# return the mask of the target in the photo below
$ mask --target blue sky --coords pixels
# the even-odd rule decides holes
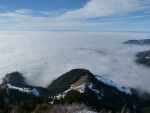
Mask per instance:
[[[53,11],[65,9],[66,10],[70,9],[74,9],[82,7],[88,0],[13,0],[12,2],[9,0],[1,0],[0,2],[1,6],[7,10],[23,9],[30,9],[38,11],[44,10],[42,11]]]
[[[3,31],[21,31],[19,30],[28,31],[132,31],[149,32],[150,30],[150,0],[11,0],[13,1],[7,0],[1,0],[0,3],[0,30]]]

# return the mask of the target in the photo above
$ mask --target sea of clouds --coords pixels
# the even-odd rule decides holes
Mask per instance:
[[[134,62],[135,58],[135,54],[140,51],[142,51],[150,49],[150,46],[146,46],[126,45],[122,42],[132,39],[144,39],[150,38],[150,34],[149,33],[121,32],[123,33],[115,32],[0,32],[0,80],[8,73],[15,71],[21,71],[27,79],[30,84],[41,86],[47,86],[51,81],[55,79],[59,76],[73,68],[84,68],[88,69],[95,74],[97,74],[113,80],[118,83],[127,86],[137,88],[137,87],[150,92],[149,81],[150,83],[150,68],[146,67],[142,65],[139,65]]]

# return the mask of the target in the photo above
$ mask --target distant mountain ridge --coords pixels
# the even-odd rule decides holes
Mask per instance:
[[[138,52],[136,55],[136,62],[140,64],[142,64],[146,66],[150,67],[150,50],[145,50],[147,51]]]
[[[138,40],[129,40],[124,42],[124,44],[128,44],[141,45],[150,45],[150,39],[142,39]]]
[[[146,50],[144,51],[139,51],[138,54],[137,52],[135,56],[136,58],[135,62],[139,64],[140,64],[150,67],[150,50]],[[124,42],[124,44],[138,45],[142,46],[146,45],[150,45],[150,39],[142,39],[140,40],[129,40]]]

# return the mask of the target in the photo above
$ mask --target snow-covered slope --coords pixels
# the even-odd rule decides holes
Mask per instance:
[[[98,112],[90,111],[85,109],[80,111],[79,111],[73,113],[96,113]]]
[[[96,76],[97,79],[102,82],[106,84],[107,85],[109,85],[118,89],[118,90],[127,94],[132,94],[131,89],[127,87],[120,85],[116,83],[111,80],[105,78],[101,76]]]

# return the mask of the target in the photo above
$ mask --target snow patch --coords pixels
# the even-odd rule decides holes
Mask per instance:
[[[94,89],[92,82],[88,87],[94,92],[97,94],[97,97],[99,100],[102,99],[102,98],[104,95],[102,92],[95,88]]]
[[[10,85],[12,84],[7,84],[7,87],[10,89],[17,90],[24,93],[33,94],[35,96],[40,96],[40,94],[36,88],[30,89],[32,88],[21,88],[16,86]]]
[[[150,59],[150,56],[146,56],[145,59]]]
[[[125,93],[131,95],[132,93],[130,88],[122,86],[116,83],[111,80],[105,78],[97,75],[96,78],[100,81],[108,85],[116,88],[120,91]]]
[[[86,110],[83,110],[75,112],[73,113],[96,113],[98,112],[91,111],[84,109]]]
[[[21,92],[30,93],[31,91],[31,89],[27,88],[22,88],[14,86],[10,84],[7,84],[7,87],[11,89],[17,90]]]
[[[37,89],[35,88],[33,88],[31,92],[32,92],[32,94],[36,96],[40,96],[40,95]]]
[[[84,83],[78,86],[71,85],[71,86],[67,91],[66,89],[63,93],[56,95],[58,96],[54,96],[54,99],[58,99],[58,100],[65,97],[68,92],[72,90],[75,90],[81,92],[79,93],[84,93],[85,92],[86,84]],[[52,103],[54,102],[50,102],[48,103]]]
[[[72,85],[70,89],[72,90],[76,90],[80,92],[80,93],[84,93],[85,92],[86,84],[84,83],[78,86],[76,86]]]

